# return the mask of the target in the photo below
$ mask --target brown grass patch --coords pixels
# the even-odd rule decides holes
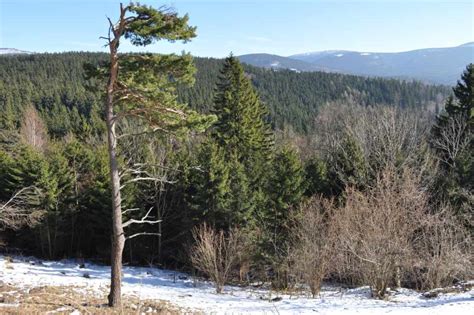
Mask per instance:
[[[88,290],[82,287],[64,286],[46,286],[31,288],[21,288],[5,284],[0,284],[0,314],[70,314],[75,311],[81,314],[140,314],[144,313],[151,314],[169,314],[196,313],[192,311],[179,308],[166,301],[156,300],[145,300],[132,296],[123,296],[123,307],[120,309],[114,309],[107,307],[107,293]]]

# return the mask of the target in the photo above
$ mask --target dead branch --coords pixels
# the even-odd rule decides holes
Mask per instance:
[[[152,206],[147,213],[142,218],[138,220],[134,219],[131,219],[127,221],[122,225],[124,228],[132,224],[155,224],[160,222],[163,220],[147,220],[153,208]]]

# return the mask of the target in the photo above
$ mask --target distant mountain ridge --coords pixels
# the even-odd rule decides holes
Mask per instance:
[[[5,55],[12,54],[10,55],[19,54],[31,54],[32,52],[25,51],[13,48],[0,48],[0,55]]]
[[[418,80],[431,83],[454,85],[467,64],[474,62],[474,41],[454,47],[421,49],[403,52],[393,53],[362,52],[342,50],[335,50],[298,54],[286,57],[264,54],[249,54],[238,57],[241,61],[255,66],[277,69],[283,68],[298,71],[321,71],[380,77],[389,77]],[[297,64],[295,60],[302,62]]]
[[[318,66],[308,62],[281,56],[263,53],[259,54],[255,54],[243,55],[238,57],[241,62],[249,64],[254,66],[266,68],[281,69],[285,69],[292,70],[296,72],[309,71],[322,71],[323,69]]]
[[[242,55],[238,57],[242,62],[254,66],[278,70],[287,69],[296,72],[308,72],[319,71],[377,77],[388,77],[409,80],[417,80],[427,83],[454,85],[457,81],[467,64],[474,63],[474,42],[469,42],[458,46],[443,48],[430,48],[394,53],[362,52],[343,50],[332,50],[316,52],[311,52],[293,55],[287,57],[266,53]],[[32,52],[11,48],[0,48],[0,55],[34,54]]]

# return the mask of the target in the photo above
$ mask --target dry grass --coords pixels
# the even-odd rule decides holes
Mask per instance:
[[[30,289],[24,288],[20,288],[5,284],[0,284],[0,314],[70,314],[75,311],[81,314],[140,314],[144,313],[159,314],[172,314],[193,313],[190,311],[181,309],[165,301],[155,300],[145,300],[130,296],[124,296],[122,309],[112,309],[107,307],[106,300],[107,302],[106,292],[86,291],[82,288],[70,286],[47,286],[37,287]]]

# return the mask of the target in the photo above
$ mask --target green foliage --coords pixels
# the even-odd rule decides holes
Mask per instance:
[[[269,181],[269,199],[270,219],[274,219],[276,224],[284,224],[288,216],[289,209],[300,202],[306,188],[306,184],[304,179],[304,170],[297,152],[291,148],[285,147],[276,154],[272,162],[272,174]]]
[[[368,182],[368,177],[367,162],[362,151],[362,150],[356,140],[351,137],[348,134],[343,140],[340,147],[339,147],[330,161],[329,160],[330,166],[328,176],[331,183],[331,190],[336,193],[336,195],[340,194],[347,186],[357,187],[362,189]]]
[[[189,17],[186,15],[182,17],[178,17],[177,13],[172,11],[171,9],[161,8],[158,10],[150,6],[143,5],[138,3],[131,3],[128,7],[128,12],[132,13],[134,18],[127,26],[125,32],[125,38],[130,40],[133,45],[140,46],[145,46],[157,41],[164,39],[170,41],[180,40],[185,42],[196,36],[195,32],[197,27],[188,26]]]
[[[272,145],[272,141],[270,128],[266,120],[267,116],[266,107],[261,103],[257,94],[253,88],[250,79],[246,77],[243,69],[236,57],[230,56],[225,61],[217,85],[217,90],[214,99],[214,107],[213,112],[217,117],[217,121],[214,126],[212,134],[213,138],[218,142],[221,147],[225,147],[228,154],[237,154],[242,161],[248,161],[251,157],[262,154],[268,155]]]
[[[89,71],[96,72],[98,64],[107,64],[107,55],[102,53],[69,52],[65,53],[0,56],[0,127],[12,130],[18,127],[22,109],[32,103],[40,112],[48,127],[50,135],[54,137],[62,137],[71,131],[80,137],[86,138],[92,135],[102,134],[105,130],[102,107],[103,98],[94,81],[86,80],[84,64],[91,64]],[[434,105],[451,93],[447,87],[440,86],[424,85],[418,82],[402,82],[394,80],[361,77],[321,72],[297,73],[290,71],[275,71],[244,65],[245,76],[249,78],[261,99],[267,106],[272,127],[281,129],[286,125],[292,126],[294,130],[300,133],[308,133],[312,131],[313,120],[319,109],[328,102],[350,100],[366,105],[388,104],[399,107],[416,108]],[[212,108],[215,88],[224,60],[209,58],[194,58],[196,69],[196,82],[192,88],[188,88],[188,83],[177,84],[178,103],[187,104],[199,113],[209,113]]]
[[[288,287],[286,274],[288,273],[286,262],[290,245],[289,232],[293,223],[292,216],[292,209],[298,205],[302,200],[306,187],[304,168],[296,151],[289,147],[284,147],[276,153],[269,170],[271,174],[268,181],[267,194],[267,202],[265,211],[261,214],[258,224],[261,227],[259,236],[256,242],[258,250],[256,259],[263,266],[271,267],[274,273],[272,280],[273,285],[279,287]]]
[[[228,229],[234,226],[246,226],[252,218],[254,206],[249,188],[249,183],[243,166],[238,160],[236,155],[229,157],[224,148],[217,145],[214,141],[210,140],[203,144],[198,155],[198,166],[194,168],[191,183],[191,187],[193,187],[193,194],[189,195],[189,202],[191,207],[195,212],[194,216],[211,224],[218,229]]]
[[[108,221],[110,199],[108,170],[105,152],[104,148],[88,146],[72,138],[66,143],[51,142],[45,153],[41,153],[26,145],[21,143],[0,150],[0,198],[4,200],[23,187],[35,186],[41,193],[41,197],[31,205],[46,210],[45,216],[39,225],[32,231],[23,230],[12,240],[12,244],[33,250],[38,254],[53,258],[67,254],[97,254],[96,247],[106,247],[109,239],[103,231],[109,230],[103,223]]]
[[[307,186],[305,193],[306,196],[310,197],[316,194],[321,194],[327,196],[331,196],[331,181],[329,180],[328,167],[327,162],[318,158],[314,157],[305,162],[305,182]]]
[[[287,231],[292,223],[292,209],[306,197],[315,194],[338,196],[347,184],[363,187],[367,183],[369,159],[364,157],[360,144],[348,137],[329,160],[309,159],[303,167],[298,152],[288,147],[274,148],[271,128],[278,129],[286,126],[297,132],[311,135],[314,118],[321,107],[329,102],[340,104],[347,100],[365,105],[387,104],[400,107],[426,107],[436,105],[439,99],[449,94],[447,87],[424,85],[420,83],[323,73],[299,73],[267,70],[239,64],[236,58],[230,57],[225,60],[195,58],[195,69],[190,55],[121,54],[116,108],[118,116],[122,115],[119,133],[146,132],[132,142],[128,136],[120,139],[120,165],[125,166],[132,161],[153,164],[155,169],[145,168],[155,175],[165,170],[163,184],[149,183],[127,185],[123,192],[126,208],[139,208],[137,215],[156,206],[163,221],[161,228],[161,263],[179,264],[187,262],[184,248],[189,241],[191,228],[204,220],[226,230],[236,225],[244,229],[258,246],[261,262],[279,272],[288,249]],[[23,229],[8,239],[11,245],[31,250],[35,254],[54,257],[81,256],[109,259],[111,196],[107,150],[105,146],[102,89],[90,88],[105,85],[107,59],[105,54],[67,53],[0,57],[0,200],[4,200],[23,186],[36,185],[47,193],[39,201],[48,213],[43,222],[33,230]],[[131,14],[154,15],[152,24],[141,25],[138,19],[127,37],[139,45],[145,45],[157,40],[180,40],[190,38],[195,29],[187,29],[168,37],[160,37],[171,29],[179,29],[183,20],[166,22],[163,15],[138,8]],[[456,168],[441,186],[463,210],[468,204],[469,192],[474,181],[472,151],[466,150],[457,159]],[[20,142],[17,132],[23,109],[32,104],[46,123],[50,140],[45,151],[39,152]],[[143,263],[156,256],[157,238],[133,239],[129,245],[125,259]],[[197,136],[187,139],[182,136],[192,129],[201,131],[215,119],[216,123],[206,137]],[[453,93],[460,99],[468,99],[468,88],[461,88]],[[151,142],[167,151],[163,156],[148,146]],[[85,80],[82,65],[85,61],[92,65],[86,68],[90,81]],[[158,132],[161,128],[175,135],[170,138]],[[147,227],[145,231],[156,232],[157,227]],[[131,35],[143,26],[145,31]],[[462,103],[452,99],[453,107]],[[215,117],[201,114],[215,113]],[[122,179],[131,179],[126,173]]]

